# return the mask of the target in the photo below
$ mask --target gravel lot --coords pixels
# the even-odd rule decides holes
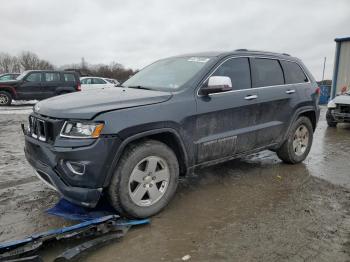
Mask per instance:
[[[193,175],[182,180],[175,198],[163,212],[152,219],[151,225],[132,229],[122,240],[99,249],[85,257],[83,261],[182,261],[182,257],[189,255],[191,261],[350,261],[350,125],[340,125],[335,129],[327,128],[323,111],[315,136],[312,151],[304,163],[292,166],[281,163],[273,152],[265,151],[255,155],[216,166],[199,170]],[[25,160],[23,152],[23,136],[20,129],[20,123],[25,121],[32,105],[20,105],[0,110],[0,241],[18,238],[31,233],[70,224],[67,221],[44,214],[44,210],[53,205],[59,198],[55,192],[48,188],[34,176],[30,167]],[[52,246],[41,252],[47,262],[66,247],[73,245],[69,240]]]

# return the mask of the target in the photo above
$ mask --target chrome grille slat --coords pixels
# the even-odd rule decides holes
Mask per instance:
[[[29,129],[30,135],[34,138],[44,142],[47,142],[48,136],[47,127],[47,123],[43,120],[33,116],[30,116],[29,121]]]

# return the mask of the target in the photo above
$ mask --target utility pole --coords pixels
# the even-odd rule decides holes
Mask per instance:
[[[322,83],[323,85],[325,71],[326,63],[326,57],[324,57],[323,69],[322,78]]]

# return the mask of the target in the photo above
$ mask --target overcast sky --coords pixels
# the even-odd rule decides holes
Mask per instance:
[[[164,0],[154,1],[150,0],[140,1],[97,0],[93,1],[83,0],[61,0],[57,1],[43,0],[0,0],[0,26],[1,30],[0,45],[0,52],[7,52],[14,55],[24,50],[33,51],[41,57],[57,65],[61,65],[79,62],[83,56],[88,63],[107,63],[115,61],[133,69],[140,68],[157,59],[173,55],[191,52],[226,50],[245,48],[289,53],[302,59],[319,81],[322,76],[323,57],[327,57],[326,78],[331,78],[332,74],[335,46],[334,37],[350,36],[350,0],[307,0],[236,1],[206,0]]]

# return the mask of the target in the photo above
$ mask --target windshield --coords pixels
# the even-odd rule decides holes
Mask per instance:
[[[146,67],[128,80],[122,84],[127,87],[141,88],[170,91],[178,89],[185,83],[193,77],[211,58],[205,57],[176,57],[174,58],[169,58],[158,61]]]
[[[23,77],[27,75],[28,71],[25,71],[21,73],[16,79],[16,80],[20,80],[24,78]]]

